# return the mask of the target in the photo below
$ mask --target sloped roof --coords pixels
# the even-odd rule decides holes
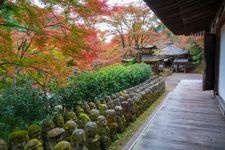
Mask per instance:
[[[147,4],[161,20],[174,34],[179,35],[185,34],[186,35],[202,31],[208,31],[213,20],[223,0],[144,0]]]
[[[141,60],[143,62],[156,62],[161,60],[163,59],[156,56],[150,55],[142,55]]]
[[[166,56],[170,56],[183,55],[188,54],[188,50],[183,49],[179,48],[174,45],[167,45],[166,47],[162,48],[162,49],[157,51],[156,54],[157,55]]]

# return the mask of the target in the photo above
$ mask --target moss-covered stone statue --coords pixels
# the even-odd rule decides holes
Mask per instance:
[[[29,140],[27,144],[25,146],[24,150],[43,150],[43,146],[41,142],[42,141],[37,140],[39,139],[32,138],[34,139]]]
[[[86,138],[85,133],[83,129],[78,129],[74,130],[74,131],[71,137],[71,139],[72,149],[79,150],[88,150],[86,146],[85,147],[86,143]]]
[[[84,128],[85,124],[91,121],[90,117],[86,114],[84,113],[80,113],[79,118],[78,116],[79,121],[78,119],[78,124],[79,128]]]
[[[8,148],[7,144],[4,140],[0,139],[0,150],[8,150]]]
[[[47,135],[49,141],[49,145],[50,149],[54,149],[53,148],[58,142],[62,141],[64,136],[65,130],[62,128],[55,128],[51,130],[50,130]]]
[[[73,111],[67,111],[66,113],[65,111],[64,118],[65,123],[66,122],[70,120],[75,121],[77,124],[78,120],[78,119],[76,115]]]
[[[116,114],[114,109],[108,109],[106,112],[106,118],[108,122],[108,126],[110,130],[110,137],[112,141],[116,140],[117,138],[117,130],[118,124],[116,122],[116,117],[115,119]]]
[[[131,115],[131,122],[134,122],[136,120],[137,108],[136,108],[133,100],[131,99],[129,99],[127,100],[130,111]]]
[[[128,122],[132,122],[132,115],[129,107],[129,103],[127,101],[123,101],[121,104],[123,109],[124,115],[128,124],[130,123]]]
[[[69,142],[67,141],[62,141],[58,143],[54,146],[54,150],[72,150],[72,148]]]
[[[127,124],[127,122],[123,113],[122,107],[120,106],[116,106],[115,109],[116,115],[115,119],[116,117],[116,121],[118,125],[117,132],[120,133],[124,132],[126,128]]]
[[[84,110],[80,105],[76,105],[75,107],[75,111],[78,117],[81,113],[85,113]]]
[[[44,149],[47,150],[49,149],[49,141],[47,136],[48,132],[54,128],[54,122],[51,120],[45,120],[42,124],[42,137],[44,142],[43,145]]]
[[[98,133],[100,136],[100,146],[102,150],[106,150],[110,145],[111,143],[110,134],[110,130],[108,126],[107,125],[108,123],[106,119],[103,115],[102,115],[98,117],[97,120],[97,125],[98,125],[97,129]]]
[[[69,143],[71,140],[71,136],[74,130],[76,130],[78,126],[74,121],[69,120],[69,122],[68,120],[64,126],[65,132],[64,136],[64,140],[68,141]]]
[[[20,150],[24,149],[25,144],[27,143],[29,139],[28,132],[24,130],[17,130],[19,131],[15,131],[11,133],[9,137],[10,143],[10,149],[13,150]]]
[[[84,111],[86,114],[90,114],[91,109],[87,102],[85,102],[82,106],[84,110]]]
[[[99,103],[101,102],[97,100],[96,103],[97,107],[100,112],[100,114],[105,115],[106,115],[106,111],[108,108],[108,106],[104,103]]]
[[[97,124],[94,122],[88,122],[85,126],[84,130],[85,130],[86,137],[87,141],[87,148],[93,150],[101,150],[100,147],[100,137],[97,133]]]
[[[91,111],[93,109],[97,109],[96,104],[94,102],[90,102],[87,104],[89,104]]]
[[[34,125],[30,125],[28,128],[28,131],[29,139],[31,139],[35,138],[39,140],[40,142],[44,141],[42,139],[42,134],[41,127],[39,125],[33,124]]]
[[[100,111],[96,109],[92,109],[90,113],[90,117],[91,121],[96,122],[98,117],[99,115],[100,117]]]
[[[56,127],[63,128],[64,124],[64,119],[62,115],[58,114],[54,116],[53,119],[55,126]]]

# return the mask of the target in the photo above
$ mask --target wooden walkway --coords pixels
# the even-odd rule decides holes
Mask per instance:
[[[146,128],[143,132],[135,142],[130,149],[137,150],[225,150],[225,118],[221,114],[217,105],[217,101],[213,96],[212,92],[201,91],[202,86],[202,82],[199,80],[182,80],[175,89],[175,90],[168,95],[164,103],[160,109],[155,116],[151,120]]]

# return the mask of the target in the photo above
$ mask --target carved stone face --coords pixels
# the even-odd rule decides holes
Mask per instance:
[[[100,114],[99,110],[95,109],[92,109],[90,113],[90,117],[92,121],[97,121],[97,119]]]
[[[0,150],[8,150],[7,143],[3,140],[0,139]]]
[[[83,129],[78,129],[74,130],[74,131],[71,137],[71,142],[74,146],[76,144],[85,145],[86,141],[85,133]]]
[[[71,121],[67,121],[64,127],[65,131],[65,137],[67,141],[67,137],[69,141],[70,139],[71,134],[72,136],[73,131],[77,129],[78,125],[73,121],[69,120]]]
[[[23,149],[26,143],[29,139],[28,134],[28,132],[23,130],[19,130],[19,131],[12,132],[10,135],[10,146],[12,150],[19,150]]]
[[[83,105],[83,108],[86,114],[87,112],[89,114],[91,110],[91,109],[87,102],[86,101]]]
[[[37,139],[41,139],[41,127],[38,125],[32,124],[34,125],[30,125],[28,129],[28,134],[30,139],[36,138]]]
[[[78,120],[77,116],[76,115],[73,111],[68,111],[70,112],[66,112],[64,115],[64,121],[66,122],[70,120],[77,122]]]
[[[15,140],[11,142],[11,149],[14,150],[19,150],[23,149],[26,143],[25,141]]]
[[[76,105],[75,108],[75,112],[76,112],[78,116],[82,113],[84,113],[84,112],[83,108],[79,105]]]
[[[110,109],[106,111],[106,117],[109,123],[114,122],[115,122],[115,110],[114,109]]]
[[[102,115],[98,117],[97,120],[99,126],[107,126],[108,121],[107,120],[104,116],[102,116]]]
[[[63,116],[58,114],[59,115],[54,116],[53,120],[56,127],[58,127],[62,128],[64,125],[64,120]]]
[[[50,146],[52,149],[55,145],[57,143],[61,141],[62,141],[64,133],[65,133],[65,130],[62,128],[55,128],[51,130],[50,130],[47,135],[47,136],[49,140]]]
[[[97,108],[95,104],[96,103],[90,102],[89,101],[89,105],[91,109],[97,109]]]
[[[122,110],[123,110],[121,106],[116,106],[115,109],[116,114],[118,115],[122,115]]]
[[[85,128],[84,128],[87,138],[95,138],[95,136],[97,133],[97,124],[94,122],[88,122],[85,126]]]
[[[42,127],[42,132],[44,136],[47,136],[47,132],[54,128],[54,122],[51,120],[47,120],[43,122]]]

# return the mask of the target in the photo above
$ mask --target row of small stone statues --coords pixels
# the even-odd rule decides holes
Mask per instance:
[[[132,122],[150,105],[158,98],[165,88],[165,83],[162,79],[156,78],[154,80],[150,79],[141,84],[134,87],[113,95],[110,97],[105,97],[104,100],[80,104],[75,106],[74,111],[66,111],[63,115],[59,114],[56,115],[51,119],[44,121],[41,126],[34,124],[30,125],[27,131],[23,130],[18,130],[10,134],[10,138],[9,149],[16,150],[40,150],[44,149],[49,150],[68,150],[72,149],[77,150],[84,150],[88,149],[95,150],[108,149],[112,141],[117,140],[117,133],[121,133],[125,131],[126,127]],[[2,140],[0,140],[0,150],[7,150],[7,144]]]

